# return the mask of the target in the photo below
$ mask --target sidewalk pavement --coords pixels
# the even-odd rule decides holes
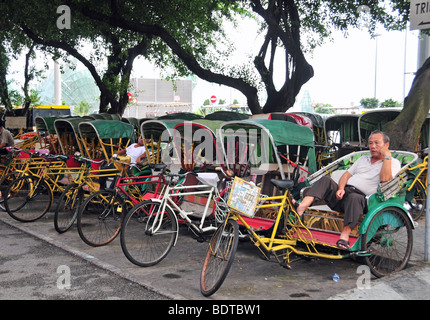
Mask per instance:
[[[335,261],[324,259],[304,259],[300,257],[292,263],[292,270],[282,268],[275,260],[265,261],[260,258],[252,242],[240,242],[235,260],[228,276],[221,288],[211,297],[205,298],[200,294],[199,283],[200,271],[208,243],[200,243],[193,239],[185,227],[181,227],[178,243],[164,260],[154,267],[142,268],[134,265],[127,260],[122,252],[118,238],[107,246],[94,248],[87,245],[81,240],[75,227],[63,234],[58,234],[53,227],[53,214],[49,213],[40,220],[30,223],[22,223],[14,220],[5,213],[0,213],[0,221],[32,235],[129,280],[172,299],[187,300],[280,300],[295,299],[320,300],[391,299],[395,300],[430,299],[430,264],[422,261],[424,256],[424,218],[420,221],[414,232],[414,249],[409,266],[404,270],[392,276],[379,279],[371,278],[370,288],[356,288],[361,274],[356,272],[361,263],[348,259]],[[334,282],[331,275],[335,272],[340,275],[340,281]]]

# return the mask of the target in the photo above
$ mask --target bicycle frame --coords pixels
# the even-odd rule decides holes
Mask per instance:
[[[428,167],[428,156],[426,156],[423,161],[423,162],[407,170],[412,171],[418,169],[419,169],[419,172],[414,179],[411,184],[407,189],[407,191],[410,191],[415,186],[415,182],[421,184],[427,195],[427,175],[423,174],[427,171]]]
[[[307,228],[301,221],[297,213],[294,209],[289,199],[289,191],[287,191],[281,196],[275,196],[264,198],[259,198],[258,201],[263,201],[267,204],[256,205],[256,210],[263,208],[279,207],[270,237],[260,237],[254,230],[247,221],[239,212],[232,210],[229,211],[226,221],[230,218],[240,222],[246,229],[251,236],[251,239],[260,251],[274,253],[279,262],[281,262],[276,254],[277,252],[285,250],[283,259],[290,263],[289,255],[293,252],[299,255],[317,256],[322,258],[337,259],[342,259],[346,257],[340,253],[334,254],[329,254],[318,251],[311,232]],[[276,234],[283,212],[287,215],[286,221],[290,229],[285,233],[283,233],[282,238],[277,237]],[[296,247],[298,241],[306,245],[307,250],[301,250]]]
[[[165,180],[163,175],[152,175],[146,176],[138,176],[120,177],[117,181],[115,187],[117,191],[128,197],[128,199],[134,206],[142,201],[153,198],[157,199],[163,195],[162,189],[160,192],[160,185],[165,185]],[[156,183],[156,187],[155,191],[149,194],[145,195],[143,199],[137,199],[129,194],[125,187],[129,186],[147,184],[153,184]],[[138,180],[144,179],[147,181],[132,181],[134,180]],[[151,180],[155,178],[159,180]]]
[[[217,198],[222,199],[217,187],[206,184],[199,185],[191,185],[185,186],[183,185],[167,186],[163,195],[162,199],[158,199],[161,205],[159,211],[152,214],[154,221],[151,225],[155,227],[150,230],[153,234],[157,232],[161,226],[166,208],[167,207],[178,214],[183,222],[199,234],[216,230],[217,226],[211,224],[205,228],[204,225],[208,212],[211,200],[215,200]],[[178,197],[187,196],[189,195],[203,195],[207,196],[207,201],[202,215],[197,225],[189,218],[195,212],[186,212],[172,199]],[[199,191],[187,191],[191,189],[202,189]],[[215,208],[216,204],[214,204],[214,209],[211,213],[215,215]],[[176,237],[174,245],[176,244],[177,236]]]

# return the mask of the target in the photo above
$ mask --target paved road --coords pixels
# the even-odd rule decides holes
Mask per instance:
[[[52,213],[34,223],[21,223],[14,220],[5,213],[0,213],[0,299],[168,299],[217,301],[224,300],[281,300],[292,299],[296,300],[370,298],[376,297],[383,300],[386,291],[357,290],[357,284],[363,277],[360,262],[348,259],[335,261],[323,259],[305,259],[301,257],[291,263],[292,270],[283,268],[275,261],[265,261],[259,258],[257,251],[251,242],[241,242],[230,272],[223,286],[210,298],[204,298],[199,292],[199,274],[208,243],[199,243],[192,238],[186,228],[182,227],[178,242],[165,259],[154,267],[144,268],[135,266],[126,259],[121,250],[119,239],[106,246],[94,248],[87,245],[81,240],[75,228],[61,235],[54,231]],[[414,250],[409,267],[398,277],[378,279],[370,278],[372,288],[388,287],[392,289],[401,286],[422,267],[424,230],[424,219],[414,233]],[[420,297],[428,297],[429,282],[422,281],[422,287],[402,288],[402,294],[395,297],[408,297],[408,290],[414,291],[414,297],[421,289],[425,294]],[[70,270],[70,289],[59,289],[56,283],[60,280],[60,286],[64,283],[67,269]],[[331,275],[336,272],[340,275],[340,282],[334,282]],[[428,266],[424,264],[424,270],[430,274]],[[59,266],[66,266],[65,271],[61,269],[57,273]],[[150,289],[151,293],[143,289]]]
[[[96,299],[111,300],[123,299],[130,300],[150,300],[167,299],[162,295],[158,294],[105,269],[98,267],[92,263],[55,246],[8,225],[0,222],[0,300],[30,300],[37,299],[60,300],[92,300]]]

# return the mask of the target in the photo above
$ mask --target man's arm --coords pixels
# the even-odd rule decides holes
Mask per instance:
[[[146,152],[145,152],[142,154],[137,158],[136,163],[141,163],[144,159],[146,156]]]
[[[391,157],[391,153],[388,147],[383,147],[380,152],[382,157],[383,157],[383,163],[380,174],[380,181],[382,182],[386,182],[392,179],[393,177],[391,164],[392,162]]]
[[[341,177],[338,183],[338,189],[336,193],[336,195],[339,200],[342,199],[345,193],[345,187],[349,179],[352,175],[352,174],[347,171],[346,171]]]

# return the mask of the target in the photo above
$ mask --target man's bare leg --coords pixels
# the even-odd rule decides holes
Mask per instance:
[[[351,229],[349,226],[345,226],[340,236],[340,239],[344,240],[349,241],[349,237],[352,230]]]
[[[305,196],[297,208],[297,212],[299,216],[302,216],[306,209],[313,203],[314,199],[314,197],[310,196]]]

